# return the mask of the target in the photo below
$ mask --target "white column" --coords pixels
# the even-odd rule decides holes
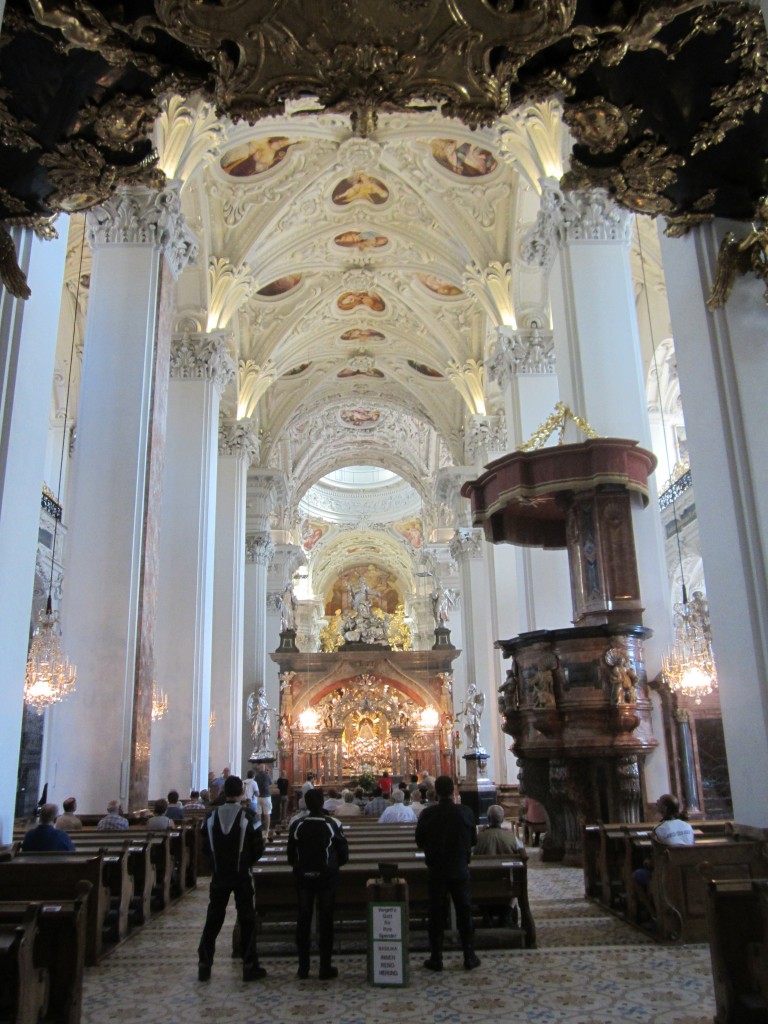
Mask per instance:
[[[258,458],[259,443],[251,422],[226,420],[220,424],[217,484],[213,624],[213,646],[211,692],[211,710],[216,720],[210,734],[210,763],[215,771],[224,765],[242,766],[243,647],[244,631],[244,581],[246,536],[245,525],[245,508],[247,473],[250,464]]]
[[[468,685],[474,681],[485,696],[485,709],[480,722],[480,742],[490,756],[489,776],[499,783],[506,781],[506,759],[504,738],[500,728],[497,694],[501,681],[499,660],[494,645],[498,616],[493,565],[481,531],[463,527],[458,529],[450,545],[451,555],[459,567],[460,582],[463,653],[455,666],[457,681],[454,685],[454,706],[457,711]],[[462,720],[456,725],[461,734],[462,746],[457,760],[464,775],[466,767],[461,756],[468,752]]]
[[[209,726],[213,637],[213,597],[219,407],[221,394],[235,376],[235,363],[220,332],[205,334],[186,334],[174,339],[171,354],[166,449],[160,541],[160,566],[156,641],[156,684],[168,693],[168,715],[153,725],[150,776],[150,797],[162,796],[170,789],[205,788],[209,769]]]
[[[244,660],[244,701],[241,709],[243,725],[243,749],[246,757],[250,754],[252,741],[251,727],[245,712],[245,702],[250,694],[258,691],[266,672],[266,623],[267,581],[269,567],[274,551],[274,545],[268,530],[247,533],[246,539]]]
[[[504,545],[497,545],[497,580],[503,590],[499,590],[500,623],[504,638],[533,630],[564,628],[571,624],[570,578],[567,551]],[[551,331],[499,327],[498,341],[487,364],[488,373],[502,388],[510,450],[526,442],[555,407],[559,394],[555,363],[554,341]],[[517,612],[511,621],[506,609]],[[513,553],[514,565],[509,560],[508,548]],[[514,596],[509,592],[516,583]]]
[[[180,214],[178,195],[170,188],[159,194],[143,188],[124,189],[87,215],[87,229],[93,260],[72,476],[67,559],[63,597],[62,624],[70,656],[78,668],[77,694],[50,713],[49,796],[58,801],[74,792],[85,813],[100,812],[112,798],[128,801],[132,771],[148,769],[148,730],[144,721],[134,724],[134,704],[138,676],[141,616],[150,612],[142,606],[142,577],[145,566],[145,533],[149,501],[150,443],[153,410],[161,253],[175,273],[197,252]]]
[[[53,374],[66,245],[67,225],[63,222],[58,240],[41,242],[29,229],[11,229],[21,269],[26,272],[33,296],[24,302],[0,287],[0,578],[3,582],[3,609],[0,619],[0,700],[3,710],[0,721],[0,843],[10,843],[12,835],[22,717],[24,676],[29,636],[47,432],[50,390]]]
[[[768,434],[766,427],[766,395],[768,391],[768,360],[766,353],[768,313],[763,295],[765,285],[752,276],[738,277],[725,307],[711,314],[704,305],[714,276],[719,245],[728,228],[742,238],[749,225],[718,221],[698,227],[683,239],[662,239],[662,249],[693,476],[695,481],[697,517],[707,585],[735,819],[741,823],[761,827],[768,825],[768,638]]]
[[[528,261],[553,267],[550,284],[558,383],[561,397],[574,413],[585,418],[601,436],[632,438],[648,449],[651,441],[629,256],[631,237],[631,213],[618,207],[604,189],[598,188],[564,194],[551,181],[543,183],[542,207],[532,241],[527,250]],[[633,508],[633,523],[641,596],[644,608],[643,623],[654,630],[654,637],[646,644],[647,669],[651,678],[660,671],[661,657],[672,637],[671,616],[661,522],[657,510],[657,486],[651,477],[649,507],[643,510],[638,497]],[[568,441],[585,439],[571,427],[566,435]]]

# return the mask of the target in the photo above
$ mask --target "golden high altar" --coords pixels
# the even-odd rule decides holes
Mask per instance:
[[[455,648],[421,651],[401,651],[373,645],[350,645],[335,652],[303,653],[296,650],[278,650],[270,655],[280,669],[280,720],[278,737],[280,766],[294,783],[301,782],[310,770],[326,785],[338,785],[362,773],[406,775],[426,770],[433,775],[456,774],[452,662],[462,653]]]

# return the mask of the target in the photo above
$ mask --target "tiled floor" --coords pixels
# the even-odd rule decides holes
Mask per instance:
[[[268,976],[264,981],[245,985],[240,979],[239,963],[228,956],[229,918],[223,931],[221,949],[209,984],[196,982],[196,950],[208,895],[204,884],[113,951],[98,967],[86,970],[83,1024],[183,1024],[212,1021],[216,1024],[255,1024],[297,1021],[325,1024],[483,1024],[490,1022],[554,1024],[711,1024],[715,1009],[707,946],[660,947],[582,898],[583,880],[581,870],[541,864],[533,859],[528,881],[539,944],[538,950],[481,951],[482,967],[470,973],[463,970],[460,953],[447,954],[444,973],[432,975],[421,967],[422,956],[413,956],[408,988],[372,988],[367,982],[364,955],[337,957],[340,976],[335,982],[297,981],[294,957],[263,957]]]

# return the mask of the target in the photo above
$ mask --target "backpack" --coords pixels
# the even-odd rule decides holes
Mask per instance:
[[[323,878],[332,870],[338,868],[339,862],[334,849],[335,830],[331,821],[327,816],[307,816],[296,823],[294,833],[295,848],[294,871],[305,878]]]

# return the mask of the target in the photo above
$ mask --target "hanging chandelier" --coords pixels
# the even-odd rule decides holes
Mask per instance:
[[[152,708],[151,717],[153,722],[159,721],[167,714],[168,708],[168,698],[167,693],[155,684],[153,684]]]
[[[61,444],[57,494],[53,500],[55,505],[53,533],[50,560],[50,574],[47,599],[45,611],[39,613],[39,622],[34,631],[28,654],[25,676],[24,702],[36,709],[38,715],[52,705],[61,701],[74,692],[77,675],[76,667],[61,650],[61,631],[58,621],[58,612],[52,611],[52,599],[58,530],[61,517],[61,497],[63,469],[66,445],[68,416],[74,357],[85,242],[85,227],[83,226],[73,321]],[[44,493],[49,499],[53,497],[44,485]]]
[[[684,583],[682,593],[683,601],[675,605],[675,636],[673,647],[662,659],[662,675],[668,686],[682,696],[692,699],[699,705],[703,697],[711,693],[717,687],[717,672],[712,651],[708,609],[708,603],[700,591],[694,593],[692,599],[688,601]]]
[[[62,651],[60,641],[61,632],[58,622],[58,614],[52,611],[51,598],[49,594],[45,611],[40,611],[38,624],[35,629],[29,651],[25,676],[25,702],[36,709],[40,715],[46,708],[65,699],[75,689],[76,669]]]

